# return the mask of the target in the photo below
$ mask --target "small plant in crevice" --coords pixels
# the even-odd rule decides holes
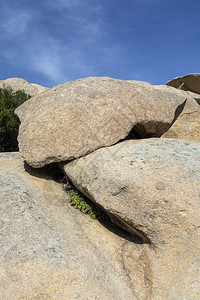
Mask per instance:
[[[182,82],[180,86],[178,88],[180,91],[181,89],[184,85],[186,83]]]
[[[106,228],[110,231],[123,238],[128,240],[129,241],[139,244],[143,244],[143,242],[142,238],[129,232],[115,224],[110,220],[109,216],[92,202],[88,199],[80,192],[76,189],[76,188],[71,182],[67,176],[65,176],[65,179],[63,183],[62,182],[63,187],[63,191],[65,191],[69,196],[69,203],[81,212],[85,214],[88,214],[92,219],[96,219],[97,220]]]
[[[74,188],[69,191],[69,196],[70,200],[69,201],[72,206],[75,206],[75,208],[80,210],[82,213],[87,214],[93,219],[99,219],[104,216],[104,213],[97,208],[92,205],[91,203],[91,206],[88,202],[80,192]]]

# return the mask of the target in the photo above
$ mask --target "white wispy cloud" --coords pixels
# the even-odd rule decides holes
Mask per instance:
[[[99,1],[93,0],[89,0],[85,1],[81,0],[56,0],[58,1],[51,0],[47,0],[50,6],[54,7],[57,10],[62,12],[65,17],[69,19],[72,23],[77,25],[76,32],[83,36],[88,38],[91,42],[92,38],[96,39],[99,38],[105,34],[104,27],[104,23],[103,16],[105,12],[104,6],[99,4]],[[63,11],[64,7],[68,10]]]
[[[77,49],[71,45],[62,45],[56,40],[49,38],[45,36],[45,37],[38,39],[38,37],[34,37],[35,42],[34,47],[30,47],[28,51],[30,55],[30,61],[29,61],[31,68],[35,70],[48,77],[52,81],[56,84],[68,81],[73,77],[77,78],[82,76],[86,73],[94,73],[93,67],[88,66],[84,61],[84,57],[81,53],[81,50]]]
[[[87,76],[98,75],[98,70],[94,63],[90,61],[92,50],[94,56],[103,54],[105,58],[112,59],[117,47],[116,45],[111,46],[106,44],[104,40],[106,34],[105,25],[103,18],[103,12],[104,8],[99,5],[91,5],[92,1],[88,0],[86,5],[80,0],[59,0],[55,1],[45,0],[46,4],[61,11],[65,8],[68,10],[63,11],[63,17],[72,21],[75,25],[72,29],[71,35],[72,37],[70,41],[64,41],[59,38],[51,36],[51,32],[45,31],[34,25],[39,15],[33,10],[31,11],[24,7],[15,5],[13,10],[9,2],[4,3],[4,17],[0,24],[0,30],[4,32],[7,40],[13,43],[6,48],[0,50],[5,59],[16,65],[19,64],[27,68],[31,71],[35,71],[45,76],[55,84],[56,84],[76,78]],[[84,10],[79,9],[83,6]],[[4,38],[1,35],[0,39]],[[19,38],[21,42],[19,45]]]
[[[174,2],[174,0],[129,0],[133,3],[139,5],[155,5],[166,4],[170,2]],[[181,3],[180,4],[187,1],[188,0],[177,0]]]
[[[56,0],[58,1],[52,0],[47,0],[48,5],[50,5],[55,8],[60,9],[67,8],[71,9],[78,6],[78,5],[82,5],[83,3],[83,1],[79,0]]]
[[[63,10],[63,8],[64,8],[68,9],[74,13],[74,8],[76,11],[76,14],[80,13],[75,9],[79,8],[79,12],[81,8],[84,8],[86,10],[91,12],[91,11],[96,14],[100,14],[101,13],[103,9],[103,5],[99,4],[101,3],[101,1],[95,0],[85,0],[87,1],[79,0],[46,0],[46,3],[50,6],[57,9],[58,10]]]
[[[9,13],[9,17],[6,19],[2,25],[3,31],[4,29],[5,34],[11,36],[11,37],[20,35],[25,33],[28,27],[28,23],[31,19],[32,18],[30,14],[26,13],[20,14],[21,15],[16,15]]]
[[[29,21],[30,23],[32,19],[32,15],[30,12],[21,10],[18,9],[13,2],[7,3],[4,1],[5,2],[1,3],[0,22],[0,26],[1,38],[3,38],[7,37],[7,39],[15,37],[17,38],[18,36],[26,33],[28,29]]]

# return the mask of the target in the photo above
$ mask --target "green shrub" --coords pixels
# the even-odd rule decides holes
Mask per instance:
[[[105,214],[98,209],[93,206],[95,205],[91,205],[87,203],[85,198],[76,190],[75,189],[71,189],[69,192],[69,198],[70,198],[69,202],[70,202],[72,206],[75,206],[75,208],[79,209],[82,213],[87,214],[92,218],[94,219],[98,219],[102,217]]]
[[[18,118],[14,113],[15,109],[24,102],[32,96],[26,94],[25,92],[20,90],[13,93],[11,89],[0,88],[0,152],[18,151],[18,145],[17,138],[19,126],[20,122]]]

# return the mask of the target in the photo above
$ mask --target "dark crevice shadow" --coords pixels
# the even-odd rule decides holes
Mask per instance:
[[[175,112],[173,121],[172,122],[172,126],[173,124],[177,119],[182,112],[184,108],[187,101],[187,98],[182,104],[178,106]]]
[[[147,125],[142,122],[140,123],[139,123],[134,126],[129,134],[126,139],[134,139],[132,138],[140,139],[155,138],[161,137],[159,136],[161,135],[156,132],[147,132],[146,128],[145,130],[145,125]],[[162,127],[164,126],[160,123],[162,122],[150,121],[149,120],[148,124],[149,127],[156,128]]]
[[[138,244],[144,244],[144,242],[142,238],[140,236],[132,234],[113,223],[107,215],[105,215],[105,217],[101,219],[98,220],[106,229],[115,234],[128,241]]]
[[[37,177],[42,179],[51,180],[61,183],[63,183],[63,182],[65,178],[65,174],[62,172],[57,163],[53,163],[41,168],[34,168],[29,165],[25,160],[24,162],[24,167],[25,171],[29,173],[32,176]]]
[[[115,145],[122,142],[126,140],[137,139],[157,138],[160,138],[163,134],[169,130],[169,129],[174,123],[182,112],[185,106],[187,99],[183,102],[183,103],[179,105],[175,111],[174,116],[172,123],[168,124],[164,124],[160,122],[153,121],[149,121],[149,122],[144,124],[143,122],[137,124],[133,126],[133,127],[127,136],[123,139],[122,139],[115,143]],[[153,127],[155,132],[147,132],[146,127],[147,127],[147,123],[149,128]],[[158,132],[161,132],[159,135]]]
[[[159,134],[155,132],[150,132],[150,133],[146,131],[145,126],[147,124],[142,123],[142,122],[135,125],[134,126],[126,137],[122,139],[115,143],[115,145],[124,141],[128,140],[132,140],[132,139],[136,140],[141,139],[156,138],[160,138],[161,135],[166,131],[167,131],[169,126],[161,124],[161,122],[157,122],[153,121],[152,122],[148,122],[148,126],[151,127],[151,126],[155,128],[164,127],[165,127],[166,130],[161,130],[163,131],[162,134]]]
[[[111,216],[110,214],[111,223],[112,222],[125,231],[125,232],[130,234],[130,235],[135,237],[136,235],[141,241],[141,243],[146,244],[151,244],[151,242],[148,237],[147,237],[145,233],[138,229],[136,229],[137,226],[133,227],[135,226],[130,225],[117,215],[117,217],[113,212]]]

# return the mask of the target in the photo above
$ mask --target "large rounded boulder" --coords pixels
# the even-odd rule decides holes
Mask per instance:
[[[106,212],[114,223],[132,233],[137,233],[148,246],[145,253],[146,260],[145,264],[149,271],[147,279],[152,288],[152,293],[166,299],[193,299],[198,298],[199,272],[200,239],[199,232],[200,218],[200,143],[191,143],[183,140],[167,139],[145,139],[125,141],[114,146],[98,150],[84,157],[64,165],[64,170],[68,177],[78,189]]]
[[[181,91],[177,91],[170,87],[165,86],[159,87],[155,87],[149,84],[133,81],[126,81],[103,77],[90,77],[62,84],[46,91],[38,96],[34,97],[16,109],[16,113],[19,117],[21,121],[18,140],[20,152],[29,164],[33,167],[41,167],[49,163],[70,160],[83,156],[99,148],[112,145],[123,139],[130,137],[137,138],[152,137],[158,137],[168,130],[183,108],[187,97]]]

